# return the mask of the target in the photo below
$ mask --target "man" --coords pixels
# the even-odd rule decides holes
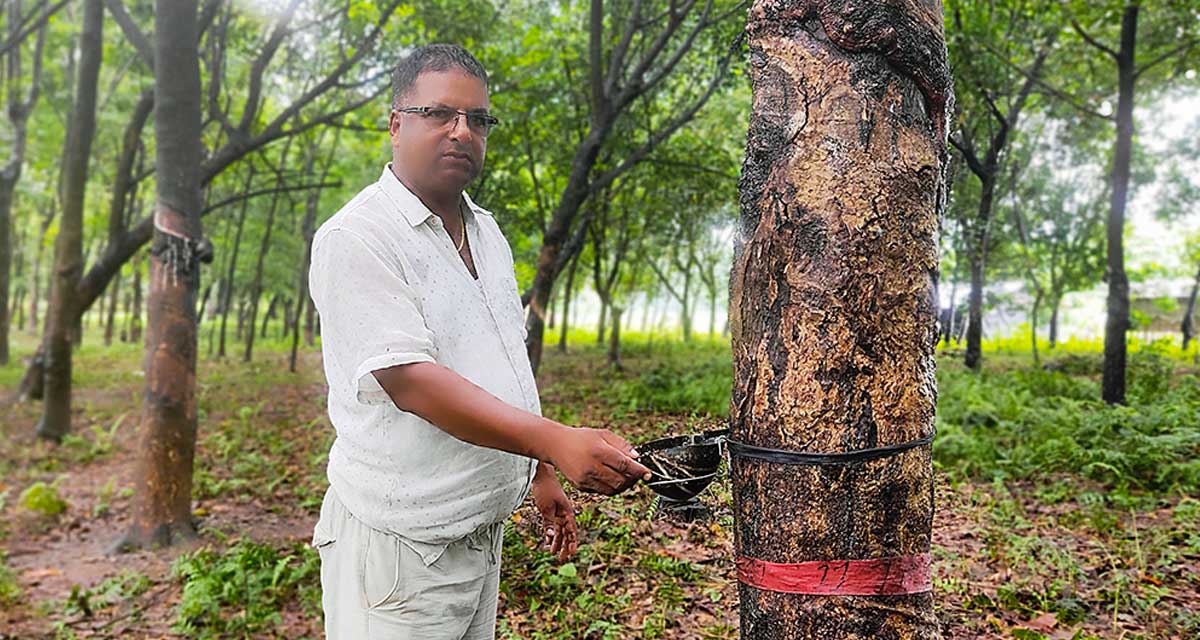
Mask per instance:
[[[311,294],[320,316],[330,418],[338,434],[329,454],[329,485],[312,541],[320,553],[326,633],[333,640],[477,639],[494,637],[503,523],[530,492],[544,519],[548,546],[564,560],[577,550],[574,508],[558,482],[556,469],[580,489],[612,495],[650,475],[627,442],[608,431],[569,427],[541,417],[539,399],[524,345],[523,312],[516,287],[510,249],[494,218],[462,192],[483,166],[487,135],[498,122],[489,112],[485,72],[479,62],[460,46],[432,45],[413,50],[395,69],[389,128],[393,156],[378,182],[364,189],[318,230],[313,243]]]

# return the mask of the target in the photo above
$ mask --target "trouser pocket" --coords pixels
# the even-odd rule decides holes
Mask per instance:
[[[396,537],[361,525],[363,535],[361,543],[362,559],[360,570],[364,600],[368,609],[374,609],[399,600],[402,572],[401,541]]]

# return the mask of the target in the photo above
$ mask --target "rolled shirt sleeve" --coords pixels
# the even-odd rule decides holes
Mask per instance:
[[[436,347],[422,312],[419,294],[409,285],[399,260],[386,258],[373,242],[346,228],[331,228],[314,238],[310,277],[311,297],[320,316],[323,349],[327,358],[333,358],[338,370],[358,401],[367,404],[390,403],[390,399],[371,373],[375,371],[410,363],[436,361]]]

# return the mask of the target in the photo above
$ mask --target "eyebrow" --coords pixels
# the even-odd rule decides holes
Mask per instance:
[[[477,107],[465,109],[463,110],[472,113],[489,114],[490,112],[488,107]],[[439,101],[435,101],[429,106],[455,109],[457,108]]]

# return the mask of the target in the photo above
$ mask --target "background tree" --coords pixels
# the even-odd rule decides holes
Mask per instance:
[[[92,142],[95,131],[97,94],[103,43],[103,6],[100,0],[87,0],[83,3],[82,24],[79,40],[79,63],[74,105],[70,119],[66,144],[63,154],[62,193],[63,204],[55,246],[50,302],[47,315],[45,339],[45,384],[43,414],[36,430],[39,437],[58,441],[71,429],[71,407],[72,343],[80,338],[76,329],[81,307],[75,286],[83,267],[83,234],[85,198]]]
[[[26,18],[22,14],[22,3],[15,0],[7,4],[5,18],[7,30],[1,64],[0,89],[3,93],[2,105],[11,128],[10,159],[0,167],[0,365],[8,363],[10,356],[9,334],[11,322],[9,292],[11,288],[11,277],[13,256],[12,237],[12,210],[16,187],[23,169],[27,139],[27,123],[40,95],[43,54],[46,36],[45,19]],[[23,63],[25,50],[21,45],[23,29],[30,28],[29,22],[35,20],[39,23],[31,60],[31,69],[27,80]]]

